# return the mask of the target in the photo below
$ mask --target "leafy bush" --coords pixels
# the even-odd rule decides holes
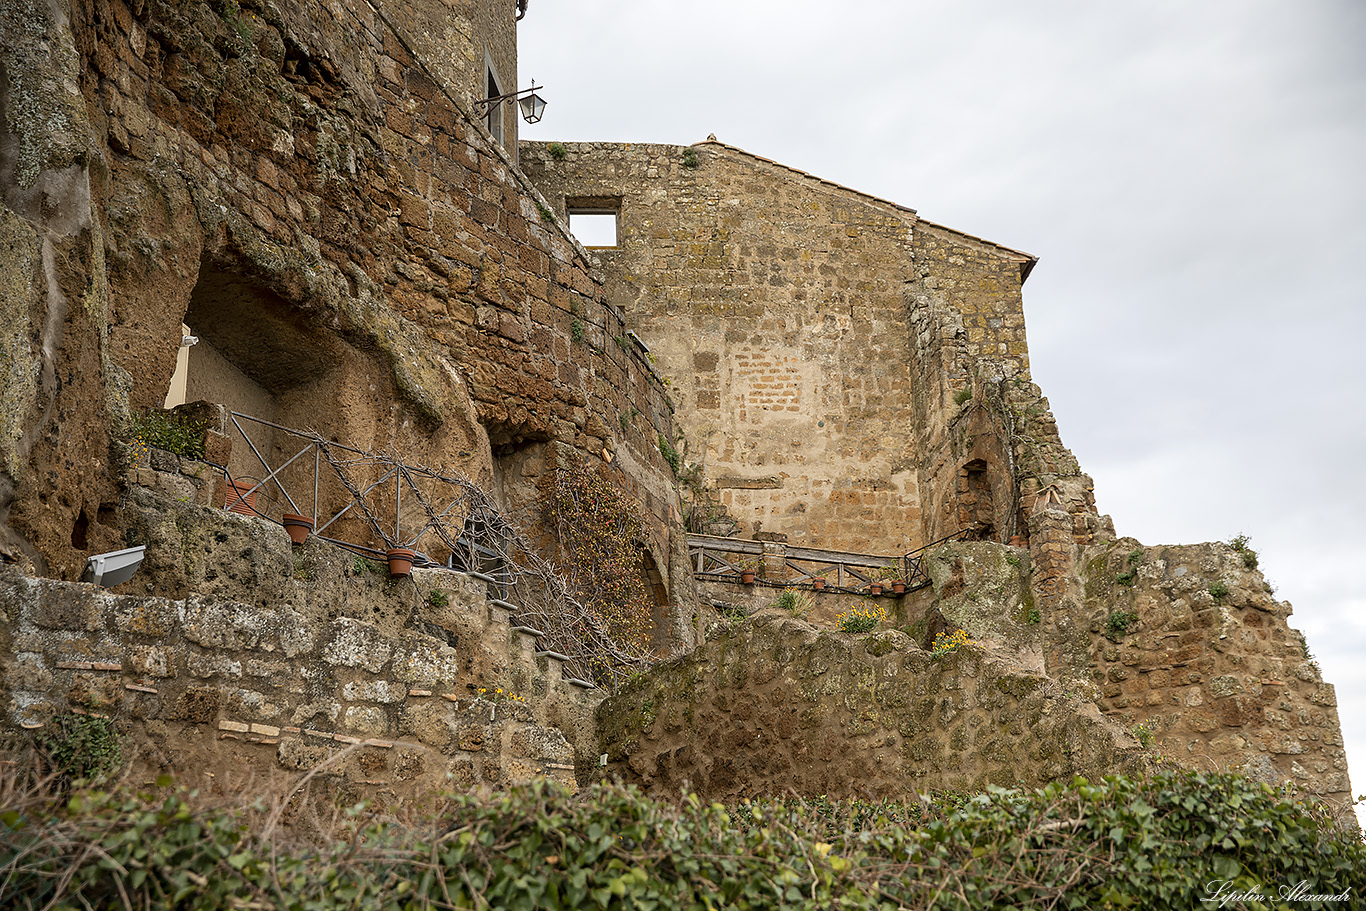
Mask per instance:
[[[552,159],[559,161],[564,160],[567,156],[567,150],[566,146],[559,142],[551,142],[548,146],[548,151]]]
[[[682,154],[682,162],[685,168],[697,168],[700,164],[699,158],[695,149],[689,148],[685,148]]]
[[[1258,552],[1250,547],[1250,537],[1244,534],[1235,535],[1228,543],[1230,547],[1240,555],[1245,568],[1249,570],[1257,570],[1259,563],[1259,557]]]
[[[63,714],[51,718],[46,725],[35,734],[34,741],[45,760],[47,767],[69,781],[80,780],[100,781],[112,775],[120,769],[123,760],[122,740],[113,721],[109,718],[93,715]]]
[[[348,809],[329,831],[285,829],[263,805],[199,810],[188,793],[80,792],[69,801],[31,798],[0,813],[0,892],[6,908],[136,908],[158,911],[256,907],[304,911],[424,911],[441,908],[577,909],[826,908],[1205,908],[1211,882],[1275,894],[1279,886],[1306,881],[1315,893],[1337,895],[1362,889],[1366,854],[1359,830],[1336,826],[1321,808],[1234,775],[1166,771],[1148,779],[1108,778],[1094,784],[1080,778],[1029,792],[992,787],[983,795],[941,794],[922,800],[756,800],[728,807],[687,795],[677,804],[651,800],[633,789],[596,784],[575,795],[542,781],[487,798],[450,797],[428,823],[412,827],[373,818],[362,804]]]
[[[1217,580],[1208,586],[1207,591],[1218,603],[1229,595],[1230,590],[1225,582],[1221,580]]]

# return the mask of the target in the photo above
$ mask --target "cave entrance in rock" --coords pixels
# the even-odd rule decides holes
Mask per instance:
[[[183,318],[185,364],[182,376],[173,379],[170,393],[186,402],[207,401],[263,421],[324,432],[330,417],[338,412],[337,395],[328,380],[342,359],[344,343],[334,334],[265,285],[231,269],[205,261]],[[233,477],[259,481],[264,474],[260,462],[249,446],[234,441],[226,468]],[[253,430],[254,444],[268,459],[278,455],[277,443],[268,426],[261,426],[259,439]],[[266,501],[278,496],[278,490],[268,489],[261,495]]]

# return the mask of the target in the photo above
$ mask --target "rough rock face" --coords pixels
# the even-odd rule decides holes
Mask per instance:
[[[464,24],[441,31],[453,10],[436,0],[383,4],[152,2],[15,2],[0,7],[7,39],[0,53],[0,345],[6,381],[0,395],[0,527],[5,551],[30,559],[38,573],[73,579],[88,555],[124,545],[120,489],[125,467],[110,456],[138,409],[162,405],[187,325],[200,341],[190,352],[188,385],[201,398],[369,450],[401,452],[411,462],[462,473],[497,491],[508,510],[524,509],[535,496],[536,478],[520,471],[552,446],[610,470],[646,514],[652,559],[666,576],[680,633],[694,610],[682,543],[674,538],[679,502],[657,441],[673,436],[668,395],[642,353],[627,343],[621,314],[605,303],[590,261],[501,147],[466,106],[478,88],[473,44],[489,41],[506,80],[515,74],[514,5],[466,4],[458,13]],[[444,45],[453,57],[429,61]]]
[[[802,795],[902,796],[912,789],[981,788],[987,784],[1032,786],[1070,775],[1142,771],[1148,762],[1135,739],[1101,714],[1095,705],[1065,691],[1053,681],[999,654],[972,645],[935,657],[895,629],[859,635],[819,631],[804,622],[772,610],[718,631],[694,652],[652,672],[601,704],[595,717],[609,775],[618,774],[657,793],[675,794],[685,784],[706,796],[720,798],[793,791]]]
[[[1084,548],[1071,544],[1071,516],[1057,509],[1053,528],[1033,537],[1034,552],[985,543],[943,544],[925,559],[933,584],[932,597],[908,603],[901,620],[916,630],[925,646],[939,629],[963,628],[974,638],[999,647],[1069,689],[1084,693],[1125,729],[1141,724],[1153,733],[1157,751],[1191,767],[1236,769],[1277,784],[1288,780],[1329,800],[1350,802],[1351,796],[1333,686],[1324,682],[1300,634],[1288,626],[1291,605],[1275,600],[1253,557],[1226,544],[1145,547],[1130,538]]]
[[[1287,624],[1292,605],[1276,600],[1252,558],[1226,544],[1144,547],[1131,538],[1082,550],[1078,561],[1083,567],[1083,601],[1070,612],[1075,637],[1085,630],[1087,661],[1106,713],[1127,723],[1144,723],[1154,731],[1159,746],[1184,764],[1234,767],[1276,783],[1290,781],[1310,792],[1336,800],[1352,800],[1333,685],[1324,681],[1302,635]]]

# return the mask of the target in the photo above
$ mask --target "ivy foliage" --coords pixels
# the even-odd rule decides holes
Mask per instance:
[[[642,573],[642,543],[646,537],[643,518],[637,506],[602,474],[582,464],[557,470],[544,503],[549,526],[557,531],[563,565],[580,602],[603,624],[612,638],[628,649],[643,650],[648,647],[652,626],[652,599]]]
[[[651,800],[632,789],[598,784],[575,795],[544,781],[489,798],[452,797],[426,825],[406,826],[367,818],[364,806],[350,808],[340,828],[325,834],[260,826],[261,809],[196,811],[188,793],[79,792],[70,800],[0,812],[0,904],[7,908],[282,909],[289,911],[414,911],[457,908],[555,909],[864,908],[1203,908],[1212,883],[1274,897],[1280,887],[1305,882],[1315,894],[1357,896],[1366,884],[1366,851],[1359,831],[1334,827],[1320,810],[1237,776],[1179,772],[1146,779],[1076,780],[1030,792],[991,788],[986,794],[904,802],[761,800],[730,807],[688,796],[678,805]],[[1271,908],[1275,904],[1248,901],[1225,907]]]
[[[34,741],[40,752],[47,768],[67,781],[85,780],[98,781],[118,772],[123,760],[122,739],[113,720],[98,715],[62,714],[54,717],[36,734]]]

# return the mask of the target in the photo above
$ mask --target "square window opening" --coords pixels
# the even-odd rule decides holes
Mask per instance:
[[[585,248],[614,248],[618,246],[618,211],[609,209],[592,209],[568,208],[569,229]]]

